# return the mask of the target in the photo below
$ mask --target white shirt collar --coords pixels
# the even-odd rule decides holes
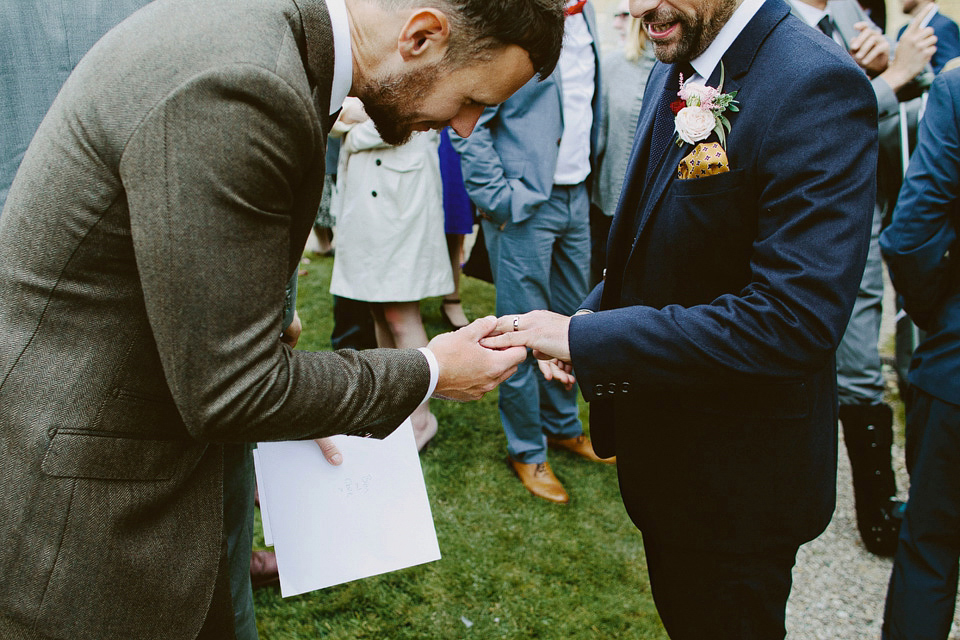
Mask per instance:
[[[793,10],[804,22],[810,26],[816,27],[820,21],[824,16],[829,14],[829,10],[823,10],[808,4],[802,0],[789,0]]]
[[[344,100],[348,95],[352,86],[353,66],[349,19],[346,8],[345,0],[325,0],[329,15],[333,33],[335,59],[329,111],[331,115],[340,109]]]
[[[765,0],[744,0],[719,32],[713,41],[701,55],[690,61],[691,66],[704,81],[708,80],[720,62],[722,57],[755,14],[759,11]]]

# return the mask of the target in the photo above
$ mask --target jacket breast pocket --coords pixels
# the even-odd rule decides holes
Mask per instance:
[[[711,205],[715,208],[728,202],[743,201],[748,192],[747,175],[746,170],[738,169],[701,178],[684,180],[676,179],[671,183],[670,195],[687,206],[695,204]]]
[[[657,274],[656,290],[660,301],[647,300],[652,304],[678,303],[688,306],[709,303],[720,295],[739,292],[749,281],[750,258],[756,234],[756,196],[752,194],[748,178],[742,169],[697,179],[672,181],[646,231],[642,237],[643,272]]]

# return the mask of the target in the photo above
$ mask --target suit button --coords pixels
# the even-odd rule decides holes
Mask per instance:
[[[594,392],[596,396],[602,396],[604,392],[604,386],[601,384],[597,384],[596,386],[595,384]]]
[[[380,159],[376,159],[375,161],[375,165],[377,166],[381,166],[382,162]]]
[[[621,389],[622,393],[626,394],[629,392],[630,384],[629,382],[623,382],[621,385]]]
[[[608,384],[608,392],[611,396],[617,392],[617,384],[614,382],[612,382]]]
[[[372,197],[377,197],[377,193],[375,190],[371,192]]]

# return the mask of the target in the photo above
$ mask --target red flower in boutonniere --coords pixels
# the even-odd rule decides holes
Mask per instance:
[[[721,62],[720,88],[716,88],[700,83],[685,82],[682,77],[679,93],[680,100],[670,104],[675,114],[675,130],[678,135],[676,142],[679,147],[684,143],[693,144],[707,138],[712,133],[717,133],[721,146],[725,146],[725,134],[730,131],[731,126],[725,112],[735,112],[739,110],[735,98],[738,92],[722,93],[724,70]],[[679,104],[680,109],[674,108]]]

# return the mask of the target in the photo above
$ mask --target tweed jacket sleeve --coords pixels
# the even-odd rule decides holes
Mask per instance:
[[[414,350],[320,353],[294,351],[278,342],[283,290],[289,274],[292,216],[306,205],[302,184],[323,159],[322,138],[308,98],[272,71],[248,64],[233,64],[210,70],[181,84],[145,116],[126,145],[119,167],[129,205],[131,231],[146,309],[170,391],[189,432],[199,440],[250,441],[311,438],[336,433],[369,433],[383,438],[421,403],[429,383],[429,367],[423,355]]]

